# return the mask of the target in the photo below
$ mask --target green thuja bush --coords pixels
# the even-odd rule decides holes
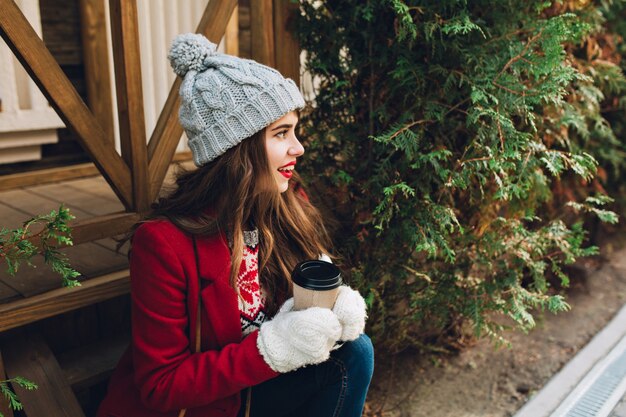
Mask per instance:
[[[607,34],[607,21],[620,12],[617,2],[592,3],[588,1],[555,2],[516,0],[491,1],[313,0],[300,2],[301,12],[296,26],[316,92],[312,111],[301,114],[308,159],[300,171],[336,216],[335,245],[354,284],[360,288],[370,307],[369,330],[378,344],[397,350],[410,345],[437,349],[457,345],[469,332],[501,340],[502,320],[497,316],[506,315],[523,330],[533,328],[537,311],[561,312],[570,308],[556,287],[569,284],[563,266],[598,250],[587,242],[583,220],[593,215],[608,223],[618,222],[605,186],[611,180],[615,185],[624,171],[623,146],[602,109],[608,104],[623,109],[624,75],[616,60],[590,58],[588,46]]]

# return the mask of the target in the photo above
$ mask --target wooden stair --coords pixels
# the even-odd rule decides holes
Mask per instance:
[[[76,396],[77,392],[107,380],[116,366],[118,361],[128,344],[128,339],[123,337],[112,338],[65,352],[56,357],[42,337],[35,332],[21,332],[21,334],[3,342],[0,346],[2,355],[0,359],[0,379],[21,376],[37,384],[38,389],[30,391],[15,385],[13,387],[24,407],[24,412],[27,417],[86,417]],[[8,408],[3,397],[0,401],[0,411],[7,417],[13,417],[13,413]],[[4,367],[5,374],[1,373]]]

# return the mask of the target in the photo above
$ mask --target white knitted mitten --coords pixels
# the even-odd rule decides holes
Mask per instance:
[[[339,340],[344,341],[352,341],[357,339],[364,331],[366,316],[366,305],[364,300],[358,291],[354,290],[347,286],[341,286],[335,303],[332,310],[338,318],[342,328],[342,333]]]
[[[275,371],[283,373],[291,371],[307,365],[321,363],[329,358],[330,351],[341,335],[341,326],[336,316],[331,310],[317,307],[313,307],[298,311],[291,311],[294,301],[290,299],[283,305],[278,313],[273,319],[262,324],[257,341],[257,346],[266,363]]]

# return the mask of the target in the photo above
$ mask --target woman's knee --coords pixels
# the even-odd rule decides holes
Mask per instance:
[[[370,338],[366,335],[362,334],[356,340],[344,343],[345,344],[337,351],[338,357],[344,364],[350,377],[369,382],[372,376],[374,367],[374,349]]]

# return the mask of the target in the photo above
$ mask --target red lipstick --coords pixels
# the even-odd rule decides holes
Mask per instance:
[[[293,161],[279,168],[278,169],[279,173],[285,177],[286,179],[290,179],[291,178],[293,174],[293,170],[291,169],[286,169],[292,167],[296,166],[296,161]]]

